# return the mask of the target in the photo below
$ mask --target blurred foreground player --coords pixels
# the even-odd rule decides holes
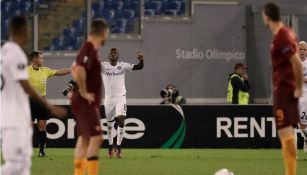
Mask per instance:
[[[44,98],[46,97],[47,86],[47,82],[48,78],[55,76],[59,76],[66,75],[70,73],[70,68],[58,69],[60,70],[51,69],[47,67],[43,66],[44,58],[42,53],[38,51],[34,51],[30,53],[29,58],[31,62],[31,63],[27,68],[29,75],[29,80],[32,87]],[[34,125],[35,118],[37,120],[38,128],[39,131],[38,134],[39,152],[38,157],[45,157],[45,153],[44,150],[47,138],[46,130],[47,120],[48,120],[50,116],[49,117],[48,111],[45,110],[39,105],[31,98],[30,99],[30,103],[31,113],[33,125]]]
[[[109,32],[108,25],[102,20],[95,20],[91,22],[90,33],[87,40],[79,50],[76,61],[72,67],[72,76],[78,87],[74,90],[71,103],[72,105],[72,111],[75,117],[78,135],[75,152],[74,169],[74,175],[84,175],[87,169],[87,175],[98,175],[99,165],[98,157],[100,148],[103,141],[102,138],[102,129],[100,125],[100,115],[99,110],[102,94],[102,87],[101,66],[98,57],[98,49],[104,44]]]
[[[300,99],[299,101],[300,111],[300,120],[299,127],[302,134],[304,138],[304,148],[303,146],[304,153],[307,153],[307,43],[303,41],[302,40],[299,44],[299,49],[300,53],[299,55],[303,64],[304,83],[303,84],[303,95]]]
[[[276,4],[272,3],[266,4],[262,13],[264,23],[271,31],[273,35],[273,40],[271,46],[271,56],[273,71],[273,110],[277,128],[280,141],[281,141],[285,170],[285,175],[296,175],[296,154],[297,150],[295,140],[293,126],[296,126],[299,121],[298,98],[302,96],[303,77],[302,64],[298,54],[298,47],[295,33],[289,28],[284,25],[281,21],[280,9]]]
[[[119,53],[117,48],[111,48],[109,55],[109,62],[101,62],[102,68],[102,76],[104,84],[105,96],[104,105],[105,109],[105,113],[108,124],[107,133],[109,144],[108,156],[110,159],[113,155],[113,149],[115,149],[116,155],[120,159],[122,155],[121,148],[121,143],[123,139],[125,120],[126,115],[127,111],[126,92],[125,83],[125,76],[127,71],[138,70],[142,70],[144,65],[143,60],[143,55],[138,52],[137,56],[139,63],[135,65],[128,63],[122,62],[118,62],[119,58]],[[114,129],[114,125],[115,121],[117,124],[117,140],[116,145],[113,145],[113,141],[112,130]]]
[[[36,92],[31,86],[28,80],[29,76],[26,68],[27,66],[27,58],[21,48],[21,47],[25,45],[27,40],[27,22],[25,18],[19,16],[11,19],[9,26],[9,41],[4,44],[1,49],[1,117],[2,147],[3,158],[5,163],[1,167],[1,175],[30,175],[32,150],[32,130],[30,114],[29,100],[28,95],[48,109],[53,114],[57,116],[65,116],[66,114],[64,109],[57,107],[51,105]]]

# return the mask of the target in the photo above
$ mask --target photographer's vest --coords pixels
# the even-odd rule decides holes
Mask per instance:
[[[237,77],[239,77],[243,82],[244,80],[244,79],[238,75],[237,74],[233,74],[230,78],[228,85],[227,102],[228,103],[232,104],[233,96],[234,95],[233,92],[233,87],[231,83],[232,78]],[[244,92],[240,90],[238,92],[238,104],[248,104],[249,100],[249,96],[248,92]]]

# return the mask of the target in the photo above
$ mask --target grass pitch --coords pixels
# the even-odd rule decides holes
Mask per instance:
[[[100,152],[100,165],[101,169],[99,174],[104,175],[213,175],[216,170],[223,168],[227,168],[233,171],[237,175],[283,175],[283,164],[280,150],[274,149],[123,149],[123,158],[119,159],[115,158],[110,159],[106,158],[107,149],[102,149]],[[32,171],[32,175],[73,175],[73,149],[47,149],[46,150],[48,157],[42,158],[38,158],[37,155],[38,150],[34,148],[34,153]],[[302,150],[299,150],[298,170],[296,175],[307,175],[307,154],[302,153]]]

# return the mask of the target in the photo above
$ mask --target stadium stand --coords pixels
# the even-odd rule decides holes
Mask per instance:
[[[86,31],[86,13],[84,1],[80,0],[71,0],[61,1],[57,0],[53,1],[49,0],[35,0],[36,6],[40,4],[49,4],[47,9],[38,10],[40,15],[39,28],[40,48],[46,51],[77,50],[85,39]],[[141,11],[140,0],[93,0],[91,8],[91,19],[102,18],[106,19],[111,27],[111,33],[116,34],[134,34],[138,32],[140,21],[140,13]],[[144,16],[181,16],[185,15],[186,0],[144,0]],[[1,3],[1,9],[2,13],[1,20],[1,40],[7,40],[7,34],[8,16],[24,15],[28,16],[33,14],[34,5],[32,0],[3,0]],[[50,16],[62,13],[57,19],[50,19]],[[76,14],[76,16],[65,15],[72,11]],[[69,6],[66,1],[70,1]],[[79,10],[82,5],[83,9]]]
[[[34,5],[32,0],[2,0],[1,3],[1,40],[7,40],[8,36],[8,27],[9,17],[14,16],[20,15],[27,16],[31,15],[33,13]],[[34,1],[37,3],[42,3],[42,1]]]

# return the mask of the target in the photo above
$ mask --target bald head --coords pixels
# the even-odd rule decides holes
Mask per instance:
[[[301,41],[300,43],[299,41],[299,54],[302,61],[305,61],[307,56],[307,43],[305,41]]]

